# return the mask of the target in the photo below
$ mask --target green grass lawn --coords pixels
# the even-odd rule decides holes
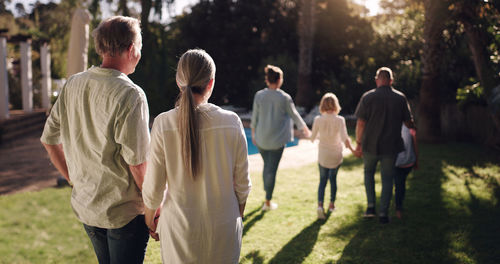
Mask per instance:
[[[278,172],[274,198],[279,205],[278,210],[265,213],[260,211],[264,195],[260,173],[252,173],[253,188],[248,201],[245,215],[243,243],[240,263],[500,263],[500,154],[475,145],[454,143],[450,144],[420,146],[420,170],[411,173],[407,181],[406,213],[403,221],[393,217],[388,225],[380,225],[376,219],[366,220],[361,217],[366,203],[363,181],[363,168],[361,160],[350,156],[345,159],[337,178],[338,189],[336,204],[337,209],[324,221],[316,220],[316,202],[318,178],[318,169],[315,163],[296,169],[283,169]],[[70,188],[58,189],[47,189],[39,192],[0,196],[0,263],[97,263],[95,255],[83,228],[74,215],[70,206]],[[149,245],[145,263],[161,263],[159,243],[151,240]],[[380,195],[380,182],[377,180],[377,195]],[[326,201],[330,194],[327,186]]]

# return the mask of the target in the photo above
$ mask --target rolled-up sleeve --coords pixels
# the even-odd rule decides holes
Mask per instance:
[[[124,110],[117,118],[117,122],[115,140],[121,147],[121,154],[126,163],[130,165],[137,165],[146,161],[147,159],[150,141],[149,126],[149,114],[148,105],[145,97],[143,94],[139,94],[132,103],[130,108]]]
[[[403,95],[404,100],[404,104],[402,104],[403,121],[408,121],[413,120],[413,118],[411,112],[409,103],[406,97],[406,96]]]
[[[347,139],[348,141],[349,137],[347,131],[345,120],[344,118],[341,118],[341,141],[344,143]]]
[[[291,97],[287,97],[286,111],[293,120],[298,129],[301,129],[305,127],[306,125],[299,113],[297,111]]]
[[[255,129],[257,127],[259,114],[259,110],[258,94],[256,94],[254,99],[252,111],[251,122],[251,128]]]
[[[319,117],[321,116],[316,116],[313,122],[312,128],[312,132],[310,138],[311,141],[314,141],[318,133],[319,129],[319,123],[318,125],[319,121]]]
[[[234,168],[234,190],[239,204],[242,204],[246,202],[252,186],[251,181],[249,174],[248,164],[247,145],[244,130],[240,120],[240,132],[236,138],[237,139],[236,146],[236,160]]]
[[[155,120],[151,133],[151,146],[146,173],[142,188],[143,201],[147,208],[151,209],[155,209],[159,207],[163,199],[164,192],[166,188],[167,175],[163,139],[159,123]]]
[[[368,120],[367,111],[366,113],[366,108],[364,100],[364,95],[363,95],[360,100],[356,108],[355,112],[355,116],[359,119],[366,120],[364,121]]]
[[[42,135],[40,139],[43,143],[50,145],[57,145],[61,143],[60,126],[60,111],[62,98],[62,92],[60,96],[56,101],[54,105],[51,110],[50,114],[47,119],[44,128]]]

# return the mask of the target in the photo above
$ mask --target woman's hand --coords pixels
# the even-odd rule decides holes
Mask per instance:
[[[311,134],[311,132],[307,126],[306,124],[302,130],[303,134],[305,138],[310,138]]]
[[[146,208],[145,217],[146,224],[148,227],[150,236],[157,241],[159,241],[159,235],[156,231],[160,214],[160,207],[156,210]]]
[[[255,129],[253,128],[251,128],[251,136],[253,145],[257,147],[257,143],[255,137]]]

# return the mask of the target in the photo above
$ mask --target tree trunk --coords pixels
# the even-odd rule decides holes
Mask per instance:
[[[419,139],[428,142],[436,142],[440,140],[441,136],[440,99],[440,69],[442,48],[442,33],[445,27],[443,16],[446,10],[446,2],[442,1],[424,0],[425,12],[424,37],[424,47],[422,55],[423,73],[422,85],[420,91],[420,97],[418,119]]]
[[[493,90],[498,84],[498,83],[495,77],[495,73],[492,69],[491,64],[489,59],[489,55],[486,49],[486,45],[483,41],[482,34],[477,28],[470,24],[465,26],[465,30],[468,40],[468,45],[471,52],[476,72],[480,81],[481,85],[484,89],[485,93],[485,97],[489,105],[490,109],[494,108],[491,104],[491,100],[489,100],[492,96]],[[492,116],[496,126],[499,131],[500,129],[500,113],[492,112]]]
[[[474,2],[476,1],[470,2],[466,1],[458,5],[460,22],[463,24],[469,48],[471,52],[476,72],[477,75],[481,84],[484,88],[487,94],[492,91],[496,84],[495,73],[490,61],[488,52],[486,48],[488,46],[486,32],[478,26],[478,22],[480,3]]]
[[[297,92],[295,98],[297,105],[307,108],[311,106],[311,98],[312,88],[311,82],[312,62],[315,20],[315,10],[316,0],[300,0],[300,6],[298,27],[299,41],[299,54],[298,77],[298,83]]]
[[[121,15],[126,16],[130,16],[130,12],[127,5],[127,0],[119,0],[118,5],[118,12],[121,12]]]
[[[148,33],[148,31],[149,17],[152,6],[152,0],[141,0],[141,25],[142,27],[143,35]]]
[[[499,84],[494,69],[491,64],[490,57],[486,48],[488,44],[486,41],[486,32],[478,26],[474,21],[478,18],[479,8],[478,3],[471,3],[467,2],[469,6],[464,3],[460,6],[461,22],[463,23],[469,49],[470,49],[476,73],[485,93],[484,96],[487,100],[491,115],[497,131],[490,136],[490,139],[487,140],[490,145],[500,145],[500,140],[496,139],[500,130],[500,110],[498,105],[494,105],[491,99],[495,96],[495,87]]]

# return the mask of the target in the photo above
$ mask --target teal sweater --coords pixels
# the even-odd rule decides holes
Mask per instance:
[[[302,129],[306,124],[300,116],[295,108],[293,101],[290,95],[280,89],[274,90],[268,88],[264,88],[256,93],[254,99],[251,126],[255,131],[255,139],[259,148],[267,150],[273,150],[278,149],[286,145],[286,143],[293,140],[293,126],[292,119],[298,129]]]

